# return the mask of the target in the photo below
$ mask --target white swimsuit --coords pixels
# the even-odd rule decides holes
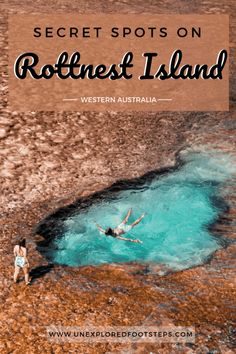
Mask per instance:
[[[128,224],[121,223],[121,224],[117,226],[117,229],[124,231],[124,233],[125,233],[129,232],[132,228],[132,226],[130,225],[126,225]]]
[[[25,266],[26,262],[25,263],[25,258],[21,256],[16,256],[15,261],[15,266],[17,266],[23,268]]]

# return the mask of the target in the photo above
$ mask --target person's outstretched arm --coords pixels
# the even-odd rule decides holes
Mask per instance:
[[[138,219],[131,224],[132,228],[133,227],[140,223],[140,221],[144,218],[145,214],[144,212]]]
[[[133,240],[133,239],[126,238],[124,237],[118,236],[115,238],[122,240],[131,242],[136,243],[141,243],[143,242],[137,239]]]
[[[105,230],[98,224],[96,222],[96,228],[97,226],[98,230],[104,234],[105,234]]]
[[[126,224],[127,223],[130,216],[132,212],[132,208],[131,207],[128,211],[127,215],[125,217],[121,223],[124,224]]]

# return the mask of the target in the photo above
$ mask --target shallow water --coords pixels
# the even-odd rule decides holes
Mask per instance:
[[[184,154],[182,157],[184,164],[176,170],[160,176],[155,177],[136,188],[128,186],[123,190],[101,200],[78,214],[68,218],[64,223],[64,234],[52,242],[49,251],[51,260],[56,263],[65,264],[73,266],[92,265],[107,263],[135,261],[145,263],[161,263],[172,269],[185,269],[203,263],[213,252],[221,247],[220,239],[213,236],[207,227],[215,221],[224,207],[224,203],[219,197],[219,190],[230,177],[235,170],[230,155],[213,153],[198,153]],[[137,238],[143,241],[142,245],[119,240],[101,234],[97,229],[94,222],[99,223],[103,228],[117,226],[125,216],[129,208],[134,209],[130,219],[131,224],[141,213],[146,212],[144,219],[125,236],[133,239]]]

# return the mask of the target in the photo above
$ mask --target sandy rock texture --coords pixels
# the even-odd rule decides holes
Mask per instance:
[[[7,13],[59,12],[156,13],[180,13],[231,14],[231,30],[235,31],[235,1],[165,1],[140,0],[126,1],[64,1],[47,2],[27,0],[21,3],[11,0],[0,3],[0,44],[1,48],[0,67],[0,199],[1,244],[0,249],[0,353],[7,353],[156,353],[160,354],[171,353],[233,353],[235,332],[235,244],[231,243],[224,249],[219,250],[207,264],[180,272],[161,276],[156,272],[138,264],[126,265],[74,268],[53,265],[49,265],[36,248],[37,235],[33,233],[34,226],[43,218],[55,209],[70,203],[83,195],[87,195],[104,188],[118,180],[141,176],[147,171],[174,165],[177,152],[182,149],[191,148],[205,149],[214,148],[235,155],[236,149],[235,128],[235,61],[230,61],[230,112],[215,112],[129,113],[109,112],[105,113],[71,112],[11,112],[7,105],[8,80],[7,59]],[[107,325],[176,325],[196,327],[197,336],[195,344],[101,344],[94,345],[65,343],[61,345],[51,343],[46,339],[45,325],[76,325],[101,324]],[[18,235],[25,235],[29,246],[29,258],[33,280],[31,287],[26,287],[22,281],[17,285],[12,284],[13,261],[12,250]],[[214,227],[214,231],[232,240],[236,238],[236,198],[235,181],[233,179],[225,196],[230,208]],[[235,56],[235,36],[230,37],[231,57]]]

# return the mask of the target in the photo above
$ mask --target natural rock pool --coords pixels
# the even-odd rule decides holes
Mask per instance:
[[[48,242],[39,244],[39,250],[51,261],[55,263],[73,266],[96,265],[107,263],[121,263],[126,262],[155,263],[164,265],[174,270],[184,269],[204,263],[215,251],[223,246],[225,237],[216,237],[210,232],[209,228],[219,217],[222,212],[227,207],[220,195],[220,190],[232,175],[235,169],[230,155],[214,152],[188,153],[184,152],[181,156],[178,167],[160,172],[153,172],[135,181],[119,182],[108,189],[93,196],[81,199],[75,204],[57,212],[46,219],[38,227],[37,232],[46,238],[50,235]],[[144,212],[146,212],[144,219],[124,237],[143,240],[143,244],[137,244],[116,239],[112,237],[107,237],[99,232],[95,226],[95,222],[105,227],[116,227],[125,216],[129,208],[134,209],[129,221],[130,224]]]

